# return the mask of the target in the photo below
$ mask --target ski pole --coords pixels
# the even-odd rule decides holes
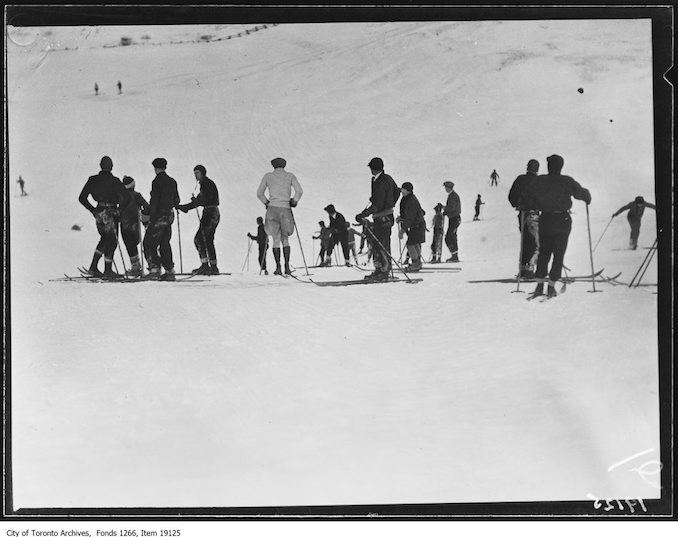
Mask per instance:
[[[602,233],[596,244],[593,248],[593,250],[594,252],[602,239],[604,235],[611,223],[614,217],[611,217],[608,223]]]
[[[409,277],[405,271],[400,265],[386,249],[376,237],[371,229],[366,225],[364,225],[364,229],[366,229],[374,241],[391,260],[400,270],[404,275],[408,282],[413,282]],[[364,221],[367,219],[363,219],[363,223]]]
[[[520,243],[518,264],[517,285],[516,289],[511,293],[519,293],[525,291],[520,291],[520,287],[521,277],[522,269],[521,271],[523,253],[524,245],[524,211],[519,211],[520,227]]]
[[[298,239],[300,249],[302,256],[302,260],[303,260],[306,273],[306,275],[310,275],[308,271],[308,267],[306,261],[305,262],[305,257],[301,243],[300,236],[294,215],[292,209],[291,205],[290,207],[290,211],[291,213],[294,226]]]
[[[657,250],[656,246],[655,248],[651,248],[649,252],[651,253],[647,262],[645,265],[645,267],[639,277],[637,282],[636,283],[636,287],[638,287],[645,273],[649,267],[652,260]]]
[[[249,257],[250,251],[251,249],[252,241],[249,237],[247,238],[248,242],[248,246],[246,255],[242,265],[241,272],[244,272],[246,264],[248,265]],[[249,270],[249,266],[248,266],[248,270]]]
[[[182,248],[181,235],[180,226],[180,222],[179,211],[175,209],[177,215],[178,237],[179,246],[180,266],[180,272],[183,273],[183,269]]]
[[[145,275],[144,274],[144,262],[145,252],[144,252],[142,236],[141,231],[142,227],[141,216],[141,211],[138,211],[138,230],[139,246],[141,257],[140,262],[141,260],[141,276]]]
[[[641,271],[647,263],[649,266],[649,261],[650,255],[656,248],[657,243],[657,239],[655,239],[654,243],[646,255],[638,270],[634,276],[629,284],[629,288],[633,286],[634,283],[636,283],[636,279],[639,275]]]
[[[591,268],[591,279],[593,290],[588,292],[601,292],[600,290],[596,290],[595,285],[595,272],[593,258],[593,254],[591,236],[589,206],[587,202],[586,206],[587,228],[589,247],[590,258]]]

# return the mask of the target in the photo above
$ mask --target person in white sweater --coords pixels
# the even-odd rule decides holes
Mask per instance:
[[[282,247],[285,265],[285,274],[291,274],[291,270],[289,265],[290,255],[289,237],[294,233],[295,226],[291,208],[296,206],[303,194],[303,190],[295,175],[285,170],[286,163],[285,159],[279,157],[270,161],[275,171],[264,174],[257,192],[257,198],[266,206],[265,227],[266,233],[273,238],[273,252],[276,263],[274,274],[281,275],[282,271],[280,262],[281,256],[280,247],[282,242]],[[268,198],[265,192],[268,188]],[[294,195],[291,194],[294,188]]]

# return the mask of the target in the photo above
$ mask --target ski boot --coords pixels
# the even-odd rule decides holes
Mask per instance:
[[[195,275],[208,274],[210,269],[210,267],[207,262],[203,262],[200,267],[197,268],[192,270],[191,273]]]
[[[220,273],[219,269],[217,265],[211,265],[208,269],[208,271],[204,274],[209,275],[219,275]]]
[[[553,298],[557,296],[558,294],[555,288],[556,287],[552,285],[548,285],[547,290],[547,297],[549,298]]]
[[[176,281],[176,278],[175,273],[173,269],[169,269],[171,270],[166,270],[164,274],[160,275],[158,279],[161,281]]]

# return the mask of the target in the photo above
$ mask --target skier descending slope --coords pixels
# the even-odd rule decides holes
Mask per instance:
[[[203,165],[199,164],[194,167],[194,175],[200,186],[199,194],[190,203],[181,205],[176,208],[185,213],[194,208],[203,206],[203,212],[199,222],[199,227],[194,238],[194,243],[201,259],[201,266],[193,270],[192,274],[218,275],[219,271],[214,243],[215,232],[220,220],[219,203],[219,195],[217,187],[213,180],[206,176],[206,169]]]
[[[656,208],[653,204],[646,202],[642,196],[637,196],[634,201],[622,207],[612,215],[612,219],[628,209],[627,217],[631,230],[630,237],[629,248],[636,250],[641,226],[641,220],[646,207],[656,210]]]
[[[357,221],[362,223],[367,216],[373,215],[373,225],[367,232],[369,241],[373,242],[373,261],[375,270],[364,278],[370,280],[387,280],[391,269],[391,249],[390,245],[391,235],[391,230],[394,224],[394,207],[400,195],[400,190],[391,176],[384,173],[384,166],[382,158],[374,157],[368,164],[372,174],[370,205],[355,217]]]
[[[591,203],[591,193],[571,177],[560,174],[564,164],[564,158],[555,154],[547,157],[548,174],[538,176],[538,179],[531,184],[531,188],[541,212],[539,224],[539,246],[540,250],[538,255],[536,276],[538,283],[533,294],[535,296],[543,294],[544,283],[548,283],[548,297],[556,297],[555,283],[560,279],[567,245],[572,223],[569,211],[572,206],[572,197],[584,201],[587,205]],[[548,265],[553,255],[553,262],[549,272]]]
[[[149,268],[149,279],[159,279],[169,281],[175,281],[175,276],[171,245],[171,229],[174,218],[174,210],[180,203],[176,180],[166,173],[167,161],[163,158],[156,158],[151,162],[156,174],[152,184],[150,202],[150,215],[149,224],[144,239],[143,245]],[[160,274],[161,264],[165,269],[165,274]]]
[[[105,156],[100,161],[101,170],[98,174],[89,177],[79,196],[79,201],[95,218],[97,230],[100,236],[93,258],[88,271],[93,276],[108,278],[122,277],[112,270],[113,256],[117,247],[118,233],[118,224],[120,216],[119,204],[127,195],[121,181],[111,173],[113,166],[112,158]],[[103,275],[98,268],[98,262],[104,255],[105,269]],[[87,199],[91,196],[97,203],[96,208]]]
[[[280,246],[282,242],[285,267],[285,274],[291,274],[291,270],[289,265],[290,255],[289,237],[294,233],[294,221],[291,208],[297,205],[303,194],[302,188],[295,175],[285,170],[286,163],[285,159],[278,157],[270,161],[275,171],[264,174],[257,192],[257,197],[266,207],[265,227],[267,234],[273,237],[273,252],[277,267],[273,274],[282,275],[280,260]],[[269,198],[264,194],[267,188]],[[292,198],[292,189],[294,189],[294,195]]]

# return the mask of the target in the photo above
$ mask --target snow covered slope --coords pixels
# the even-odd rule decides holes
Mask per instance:
[[[518,239],[515,213],[505,200],[511,183],[530,159],[558,153],[565,157],[565,170],[592,191],[591,234],[596,242],[614,211],[640,194],[654,202],[650,22],[645,20],[601,21],[444,22],[280,25],[219,42],[184,42],[241,33],[244,27],[173,27],[89,29],[45,28],[31,46],[8,43],[9,183],[23,176],[29,196],[10,198],[12,302],[13,432],[15,501],[16,507],[261,505],[560,500],[586,500],[590,497],[657,497],[658,491],[635,473],[607,471],[616,461],[658,446],[656,286],[634,289],[577,283],[549,304],[529,304],[511,285],[467,283],[471,280],[511,276],[516,270]],[[274,156],[284,156],[306,191],[295,214],[308,264],[317,253],[311,237],[329,202],[350,219],[369,202],[369,158],[379,155],[397,182],[411,181],[428,217],[445,197],[442,181],[453,180],[461,197],[460,274],[425,274],[422,284],[322,288],[258,274],[253,253],[249,272],[241,273],[255,219],[264,211],[254,192]],[[193,166],[201,162],[220,188],[222,217],[216,240],[220,268],[237,274],[214,281],[178,284],[76,284],[47,281],[88,262],[98,238],[92,218],[76,201],[81,188],[104,154],[112,156],[115,174],[134,176],[140,193],[149,196],[153,157],[164,156],[184,201],[194,192]],[[595,266],[630,281],[647,251],[625,251],[629,226],[621,216],[613,221],[596,251]],[[579,275],[590,271],[585,205],[576,202],[566,264]],[[197,217],[180,215],[183,269],[199,264],[192,242]],[[316,270],[318,279],[360,278],[351,268]],[[641,232],[641,246],[651,246],[657,232],[649,210]],[[474,199],[480,193],[486,203],[481,222],[471,222]],[[112,47],[124,35],[143,45]],[[501,174],[498,188],[488,186],[492,168]],[[173,236],[175,261],[179,264],[178,227]],[[654,262],[643,281],[657,283]],[[303,265],[295,237],[292,262]]]

